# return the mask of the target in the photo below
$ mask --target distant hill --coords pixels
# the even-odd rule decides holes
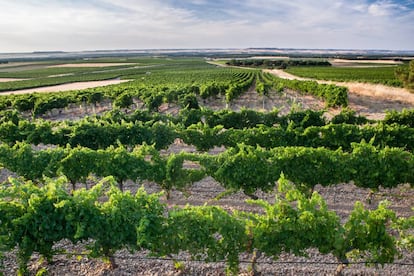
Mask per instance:
[[[61,60],[70,59],[82,59],[89,58],[112,57],[155,56],[161,56],[184,57],[188,56],[197,57],[220,58],[227,57],[225,58],[247,57],[260,55],[261,56],[277,56],[302,57],[342,58],[355,59],[374,59],[385,58],[414,59],[414,50],[408,51],[382,50],[336,49],[305,49],[283,48],[230,48],[226,49],[216,48],[208,48],[204,49],[140,49],[136,50],[132,49],[84,51],[76,52],[54,51],[35,51],[31,53],[0,53],[0,62],[21,61],[28,61],[57,59]]]

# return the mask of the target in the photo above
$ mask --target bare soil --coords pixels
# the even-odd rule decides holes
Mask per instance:
[[[110,85],[117,84],[129,81],[130,80],[122,80],[116,79],[114,80],[95,81],[81,82],[77,82],[65,84],[50,86],[42,87],[12,91],[5,91],[0,93],[0,95],[23,94],[38,92],[40,93],[55,92],[78,90],[97,87],[106,86]]]
[[[25,80],[27,79],[15,78],[0,78],[0,82],[5,82],[16,81]]]

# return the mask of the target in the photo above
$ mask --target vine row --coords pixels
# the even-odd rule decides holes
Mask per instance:
[[[228,274],[236,275],[239,270],[239,255],[245,253],[254,255],[263,254],[277,259],[284,252],[306,257],[306,249],[315,248],[322,254],[333,254],[342,265],[348,264],[351,259],[363,260],[368,263],[392,263],[403,250],[412,250],[414,246],[414,238],[410,232],[414,227],[414,217],[400,218],[382,202],[375,210],[368,210],[358,201],[344,223],[335,212],[329,210],[323,198],[315,192],[311,197],[306,197],[282,177],[279,181],[279,191],[274,204],[263,201],[249,201],[263,208],[262,213],[240,212],[226,212],[222,208],[210,206],[175,208],[169,209],[161,203],[157,194],[149,195],[142,188],[134,195],[122,192],[114,186],[110,179],[106,179],[89,190],[81,189],[69,194],[64,178],[50,181],[40,188],[30,182],[22,182],[12,178],[0,191],[0,254],[16,249],[20,275],[29,275],[29,270],[27,265],[33,253],[37,252],[48,261],[53,261],[53,255],[60,253],[53,247],[60,241],[65,240],[75,244],[85,244],[89,257],[108,259],[112,267],[117,266],[114,254],[117,250],[126,249],[130,251],[147,250],[152,256],[173,256],[181,252],[188,252],[194,259],[208,262],[217,261],[226,261]],[[255,267],[254,256],[251,265]]]
[[[186,144],[194,146],[200,151],[207,151],[217,146],[233,147],[239,143],[244,143],[253,146],[257,145],[267,148],[287,146],[325,147],[333,150],[340,147],[346,151],[350,151],[352,142],[370,141],[378,147],[399,147],[409,151],[413,151],[414,139],[414,127],[385,120],[376,124],[367,124],[362,126],[343,123],[335,124],[331,122],[341,120],[334,118],[328,125],[322,116],[322,112],[303,112],[291,113],[285,116],[278,116],[277,111],[265,114],[261,114],[246,110],[239,113],[213,112],[199,112],[195,110],[188,110],[180,113],[179,117],[173,117],[162,115],[154,115],[144,112],[136,112],[128,117],[114,111],[101,117],[88,117],[75,122],[66,121],[60,122],[53,122],[42,120],[29,121],[20,117],[15,114],[9,113],[0,120],[0,141],[12,145],[19,141],[36,145],[40,144],[81,146],[93,149],[103,149],[119,143],[133,147],[144,143],[154,144],[157,149],[166,149],[178,138],[183,140]]]
[[[414,184],[414,155],[399,148],[389,148],[379,149],[370,144],[364,142],[357,144],[352,144],[352,152],[345,152],[340,149],[334,151],[323,148],[291,147],[278,147],[267,150],[263,148],[240,144],[217,155],[188,153],[174,153],[167,155],[162,154],[152,146],[143,145],[130,151],[122,146],[112,146],[104,150],[95,150],[79,147],[73,148],[69,147],[40,150],[33,150],[30,144],[18,143],[12,147],[2,144],[0,148],[0,165],[30,180],[41,182],[44,176],[55,177],[64,174],[74,186],[78,182],[85,182],[89,175],[101,177],[114,176],[121,188],[124,181],[129,180],[135,181],[149,180],[157,183],[168,192],[173,189],[185,189],[194,182],[202,179],[207,175],[212,177],[228,190],[241,190],[252,196],[257,190],[272,191],[280,174],[284,173],[286,178],[298,184],[303,191],[311,191],[316,184],[326,186],[353,181],[356,186],[372,189],[391,188],[404,183]],[[188,166],[188,162],[192,162],[192,166]]]

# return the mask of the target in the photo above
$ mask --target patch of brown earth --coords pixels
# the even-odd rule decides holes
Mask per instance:
[[[28,79],[14,78],[0,78],[0,82],[6,82],[17,81],[26,80]]]
[[[105,86],[117,84],[130,81],[128,80],[123,80],[116,79],[112,80],[96,81],[81,82],[77,82],[71,83],[52,86],[42,87],[12,91],[8,91],[0,92],[0,95],[23,94],[38,92],[43,93],[52,92],[69,91],[74,90],[78,90],[90,88]]]

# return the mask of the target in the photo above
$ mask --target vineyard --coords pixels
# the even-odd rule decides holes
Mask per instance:
[[[402,82],[396,77],[395,73],[396,67],[394,66],[384,66],[360,68],[346,67],[292,67],[285,70],[290,73],[301,77],[308,78],[323,80],[340,81],[340,82],[347,81],[354,81],[372,83],[389,85],[390,86],[402,87]]]
[[[9,90],[48,85],[44,80],[55,74],[75,74],[58,78],[68,81],[110,76],[126,78],[129,82],[111,86],[75,91],[0,96],[0,165],[1,169],[0,208],[0,275],[63,274],[61,263],[95,262],[101,260],[108,264],[102,275],[170,273],[217,275],[261,272],[265,275],[293,273],[292,266],[302,263],[315,267],[307,273],[337,274],[350,273],[398,272],[401,267],[413,269],[414,232],[413,195],[414,177],[414,114],[412,110],[388,112],[383,120],[370,120],[348,109],[348,90],[343,87],[313,82],[281,79],[256,69],[216,67],[199,59],[131,59],[136,65],[108,66],[99,73],[90,68],[41,68],[0,73],[1,77],[34,79],[0,83]],[[232,109],[249,92],[264,108],[276,96],[294,92],[297,97],[314,97],[327,108],[342,109],[334,116],[326,116],[326,110],[293,109],[283,113],[274,106],[272,110]],[[88,275],[99,271],[72,270],[64,273]],[[73,118],[66,115],[73,109],[81,113]],[[128,261],[134,264],[135,269],[125,272]],[[150,262],[146,269],[135,267]]]

